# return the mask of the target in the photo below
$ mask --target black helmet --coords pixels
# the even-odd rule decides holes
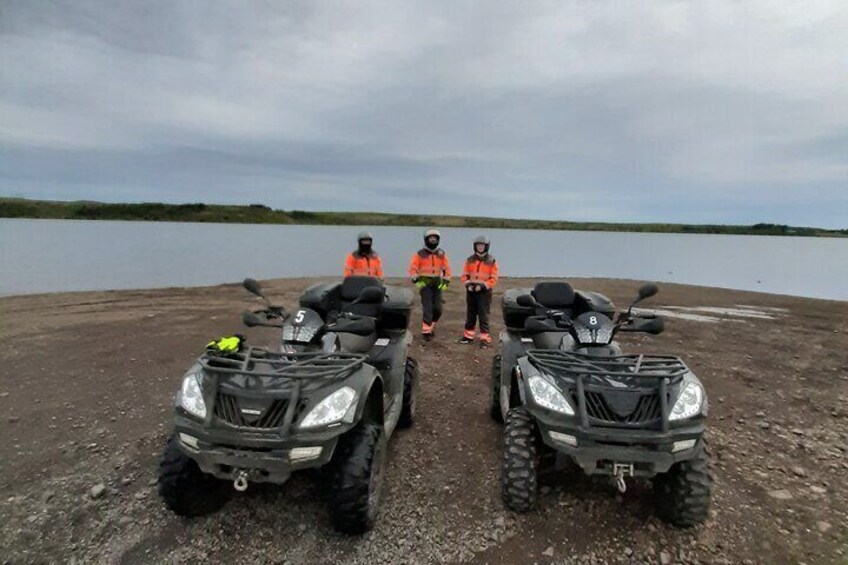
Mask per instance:
[[[474,239],[473,246],[474,253],[480,256],[486,255],[489,251],[490,245],[490,241],[486,236],[480,235]],[[484,244],[484,251],[481,253],[477,251],[477,244]]]
[[[359,252],[365,254],[370,253],[372,249],[373,240],[373,236],[370,232],[364,231],[359,233],[357,237],[358,247]]]
[[[440,232],[436,229],[429,229],[424,232],[424,242],[426,247],[431,250],[435,250],[439,246],[441,236]],[[431,238],[435,238],[435,243],[431,243]]]

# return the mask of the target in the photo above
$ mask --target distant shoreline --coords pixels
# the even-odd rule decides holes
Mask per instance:
[[[113,297],[123,295],[130,297],[179,295],[205,295],[211,291],[221,291],[225,289],[243,290],[241,281],[211,283],[134,287],[100,288],[0,294],[0,309],[12,301],[59,299],[72,301],[89,296]],[[729,307],[743,303],[761,304],[766,303],[779,303],[783,306],[791,302],[796,302],[848,304],[848,300],[838,298],[809,296],[720,286],[664,281],[655,281],[664,296],[680,292],[696,295],[724,294],[735,297]],[[599,287],[613,287],[623,289],[627,299],[642,284],[652,281],[623,277],[603,277],[510,276],[501,278],[494,296],[499,296],[507,289],[530,287],[543,280],[566,280],[576,288],[586,290],[595,290]],[[340,281],[341,277],[324,275],[318,276],[267,277],[258,279],[264,287],[273,288],[282,287],[304,289],[313,284],[318,283]],[[386,285],[411,286],[407,277],[392,276],[384,280]],[[457,295],[464,296],[464,292],[452,286],[445,294],[446,298]],[[495,299],[496,309],[501,310],[500,302]]]
[[[467,228],[622,232],[792,236],[815,237],[848,237],[848,229],[838,230],[810,227],[797,227],[779,224],[729,225],[704,224],[575,222],[570,221],[513,219],[440,215],[421,215],[368,212],[326,212],[274,210],[262,204],[234,205],[140,203],[113,204],[89,201],[63,202],[0,197],[0,218],[141,221],[297,225],[332,225],[429,227],[429,226]]]

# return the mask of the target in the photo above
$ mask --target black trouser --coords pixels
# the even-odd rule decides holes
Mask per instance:
[[[429,325],[439,320],[442,314],[442,292],[435,286],[429,284],[420,290],[423,314],[423,324]]]
[[[473,331],[479,318],[480,334],[489,334],[489,316],[492,298],[492,290],[488,289],[480,292],[471,292],[470,290],[466,292],[467,308],[467,312],[465,328],[468,331]]]

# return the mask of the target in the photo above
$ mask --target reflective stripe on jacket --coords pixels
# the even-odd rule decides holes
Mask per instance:
[[[430,277],[451,278],[451,271],[447,255],[441,248],[433,251],[424,248],[415,253],[412,257],[410,263],[408,273],[410,277]]]
[[[488,254],[481,258],[475,254],[468,257],[464,265],[463,272],[460,279],[463,284],[468,282],[481,283],[485,285],[488,289],[493,289],[497,283],[498,279],[498,266],[494,257]]]
[[[355,276],[367,276],[379,278],[383,279],[383,270],[381,258],[373,250],[370,254],[364,255],[358,251],[354,251],[347,256],[344,271],[344,277]]]

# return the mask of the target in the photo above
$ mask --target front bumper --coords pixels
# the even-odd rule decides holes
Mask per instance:
[[[203,472],[225,480],[234,480],[243,472],[247,473],[248,480],[252,482],[266,482],[280,484],[286,482],[293,472],[304,469],[321,467],[330,462],[340,436],[353,426],[342,424],[315,432],[290,434],[285,437],[273,432],[262,432],[224,427],[211,427],[185,416],[177,415],[175,422],[175,432],[180,450],[195,461]]]
[[[586,427],[581,426],[578,418],[555,415],[545,409],[531,408],[530,412],[537,422],[542,441],[557,453],[558,466],[569,459],[577,463],[585,473],[592,475],[612,475],[616,464],[633,465],[633,476],[649,477],[668,471],[673,464],[694,458],[703,446],[704,418],[697,418],[671,428],[666,432],[657,430],[594,426]]]

